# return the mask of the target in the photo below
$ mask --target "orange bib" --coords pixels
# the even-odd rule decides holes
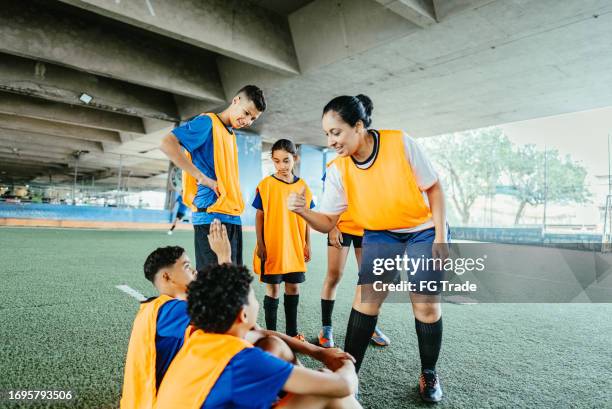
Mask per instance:
[[[220,195],[217,199],[214,204],[208,207],[207,212],[212,213],[212,212],[238,216],[244,211],[244,203],[240,188],[238,157],[235,135],[229,132],[217,115],[210,113],[204,113],[211,118],[212,124],[213,150],[215,172]],[[197,211],[197,208],[193,205],[193,201],[197,193],[198,186],[195,178],[183,170],[182,176],[183,186],[183,200],[186,205],[190,207],[192,211]],[[186,151],[187,158],[191,159],[191,155]]]
[[[121,409],[151,409],[155,401],[156,391],[156,348],[155,341],[157,326],[157,318],[159,310],[165,303],[174,299],[166,295],[162,295],[151,301],[142,303],[134,321],[132,332],[129,343],[125,367],[123,390],[120,405]]]
[[[306,244],[306,222],[295,213],[288,210],[286,203],[289,194],[293,192],[299,193],[302,189],[306,189],[306,201],[309,205],[312,200],[312,193],[302,178],[294,183],[289,184],[277,179],[272,176],[268,176],[261,181],[257,188],[262,201],[264,216],[263,234],[267,258],[265,264],[265,274],[284,274],[294,272],[306,272],[306,265],[304,258],[304,248]],[[257,254],[257,247],[254,252],[253,269],[256,274],[261,274],[261,261]]]
[[[247,341],[231,335],[206,333],[201,330],[195,330],[190,336],[186,338],[185,343],[170,365],[160,387],[155,405],[155,409],[200,409],[212,389],[225,368],[234,356],[245,348],[252,347]]]
[[[406,157],[402,131],[394,130],[380,130],[379,153],[371,167],[367,169],[359,169],[350,157],[335,158],[334,162],[340,174],[347,197],[349,212],[355,223],[367,230],[390,230],[415,227],[427,221],[431,216],[430,210],[424,199],[416,181],[409,162]]]
[[[357,236],[363,236],[364,232],[360,226],[355,223],[347,209],[344,213],[342,213],[339,219],[337,226],[340,232],[349,234]]]
[[[351,234],[357,236],[363,236],[364,233],[362,228],[355,223],[353,218],[350,214],[350,210],[348,209],[343,213],[341,214],[337,224],[337,228],[343,233]],[[326,167],[328,167],[335,161],[333,160],[327,163]]]

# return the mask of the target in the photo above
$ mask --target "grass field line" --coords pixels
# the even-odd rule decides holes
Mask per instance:
[[[141,302],[146,300],[148,298],[136,290],[127,285],[116,285],[115,288],[116,288]]]

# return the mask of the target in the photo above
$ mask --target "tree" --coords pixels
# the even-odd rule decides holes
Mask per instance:
[[[493,127],[449,134],[423,140],[423,145],[441,172],[447,186],[447,192],[464,225],[469,224],[470,210],[478,197],[493,194],[496,185],[504,166],[503,159],[508,157],[511,151],[511,144],[500,128]]]
[[[514,194],[520,202],[515,217],[515,224],[519,223],[527,204],[537,206],[546,202],[563,204],[574,203],[584,203],[590,198],[591,194],[585,184],[585,180],[587,172],[583,166],[572,160],[570,156],[561,157],[557,150],[540,151],[533,144],[515,147],[505,160],[505,172],[514,190]]]

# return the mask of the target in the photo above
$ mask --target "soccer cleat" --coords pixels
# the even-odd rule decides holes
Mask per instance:
[[[172,235],[173,234],[172,230],[170,230],[166,233],[169,235]]]
[[[373,334],[372,333],[371,341],[377,345],[380,346],[386,346],[390,345],[390,339],[377,327],[376,327]]]
[[[333,334],[333,330],[332,326],[323,326],[318,336],[318,341],[320,346],[324,348],[333,348],[334,346]]]
[[[419,378],[419,393],[423,401],[431,403],[435,403],[441,401],[442,397],[442,389],[440,383],[439,378],[435,370],[424,369]]]
[[[306,342],[306,340],[303,334],[299,333],[296,335],[292,337],[297,340],[302,342]]]

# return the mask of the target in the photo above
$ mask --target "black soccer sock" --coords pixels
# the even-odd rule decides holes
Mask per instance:
[[[299,299],[299,294],[294,295],[284,294],[284,305],[286,321],[286,334],[292,337],[298,335],[297,324],[297,314]]]
[[[279,299],[270,297],[266,295],[264,298],[264,308],[266,325],[266,329],[272,331],[276,331],[277,323],[277,312],[279,304]]]
[[[377,323],[377,315],[373,316],[364,314],[352,308],[347,329],[344,350],[355,358],[356,362],[355,367],[358,372],[367,348]]]
[[[426,369],[435,370],[436,365],[441,347],[443,328],[441,317],[437,322],[429,324],[415,319],[415,324],[418,341],[420,358],[421,360],[421,368],[422,370]]]
[[[173,224],[170,229],[170,231],[173,231],[175,229],[176,225],[174,224]]]
[[[331,300],[321,299],[322,322],[323,327],[324,326],[331,326],[332,324],[332,316],[335,300]]]

